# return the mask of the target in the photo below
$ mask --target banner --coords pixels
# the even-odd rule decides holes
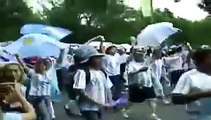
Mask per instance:
[[[144,17],[148,17],[152,16],[153,9],[152,4],[152,0],[141,0],[141,9]]]
[[[24,58],[36,56],[43,57],[49,57],[51,56],[58,57],[60,53],[60,50],[63,49],[68,50],[69,45],[56,40],[55,39],[55,38],[47,36],[48,35],[40,34],[28,34],[23,36],[16,41],[9,45],[3,48],[1,48],[11,54],[19,54],[20,56],[20,57]]]

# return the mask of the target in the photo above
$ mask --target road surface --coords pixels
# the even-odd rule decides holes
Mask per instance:
[[[158,104],[158,110],[157,108],[158,114],[162,120],[188,120],[188,117],[185,112],[184,106],[166,105],[164,105],[161,103]],[[130,119],[128,120],[149,120],[148,117],[150,114],[150,110],[147,104],[145,103],[141,103],[143,104],[134,104],[132,108],[131,107]],[[60,103],[55,103],[54,107],[55,107],[56,116],[56,120],[84,120],[81,118],[71,117],[71,118],[66,115],[64,110],[63,107],[68,100],[65,94],[64,92],[63,99]],[[104,120],[125,120],[122,116],[120,112],[113,113],[115,112],[112,111],[108,111],[104,113]]]

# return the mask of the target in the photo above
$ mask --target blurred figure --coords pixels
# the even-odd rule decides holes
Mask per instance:
[[[151,119],[156,120],[161,120],[157,115],[156,109],[157,107],[156,99],[156,95],[153,87],[155,82],[152,81],[151,71],[149,67],[144,63],[144,54],[142,51],[136,50],[136,52],[134,52],[133,59],[127,66],[128,79],[129,87],[129,100],[132,102],[136,102],[141,103],[145,101],[147,101],[152,111],[151,118]]]
[[[170,104],[170,103],[166,98],[164,92],[163,87],[161,83],[161,79],[166,80],[168,81],[168,77],[167,79],[164,68],[164,63],[162,59],[161,58],[161,54],[162,56],[161,50],[157,49],[155,49],[152,54],[152,57],[153,61],[151,65],[152,75],[153,80],[154,78],[153,82],[154,80],[154,85],[155,91],[158,97],[162,97],[161,98],[164,104]]]
[[[0,119],[3,120],[36,120],[36,115],[35,111],[33,107],[25,98],[25,97],[21,91],[21,84],[17,83],[12,83],[10,84],[14,84],[14,89],[13,87],[9,87],[12,89],[10,89],[10,93],[6,96],[4,102],[7,104],[19,103],[20,107],[21,106],[23,113],[11,112],[4,111],[0,110]]]
[[[170,49],[173,49],[169,52],[170,56],[164,58],[164,60],[167,66],[169,66],[169,71],[170,75],[171,85],[172,87],[176,87],[175,86],[180,77],[184,72],[183,64],[184,62],[183,57],[181,53],[181,48],[176,48],[178,47],[174,46]]]
[[[197,69],[193,69],[183,74],[176,85],[176,86],[172,93],[172,100],[174,104],[188,104],[186,109],[188,114],[190,115],[190,120],[210,120],[211,118],[211,113],[210,109],[211,105],[211,98],[210,100],[211,94],[211,49],[197,49],[193,54],[193,59]]]

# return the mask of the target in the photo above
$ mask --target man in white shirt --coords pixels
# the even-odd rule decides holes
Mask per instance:
[[[211,120],[211,110],[210,112],[211,104],[211,55],[211,49],[199,49],[194,53],[193,58],[194,61],[197,69],[194,69],[183,74],[179,80],[175,88],[172,93],[172,102],[175,104],[188,104],[187,108],[188,114],[189,112],[191,116],[191,120]]]

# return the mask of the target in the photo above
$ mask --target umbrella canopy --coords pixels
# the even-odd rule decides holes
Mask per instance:
[[[137,39],[138,45],[148,47],[146,46],[151,46],[156,47],[161,46],[159,45],[170,36],[178,32],[179,30],[180,32],[180,29],[173,27],[173,24],[168,22],[161,22],[163,23],[158,23],[149,25],[143,30],[141,32],[137,37]]]
[[[60,40],[68,35],[72,33],[71,31],[63,28],[58,27],[54,27],[46,25],[38,24],[27,24],[25,25],[21,28],[20,33],[23,34],[23,35],[36,33],[45,34],[54,38],[56,39],[54,40]]]
[[[36,56],[41,57],[48,57],[53,56],[58,57],[60,52],[60,49],[68,49],[68,45],[64,43],[57,41],[53,38],[46,35],[40,34],[29,34],[25,35],[16,41],[14,42],[10,45],[4,48],[2,48],[8,52],[8,53],[15,54],[17,53],[23,58]]]

